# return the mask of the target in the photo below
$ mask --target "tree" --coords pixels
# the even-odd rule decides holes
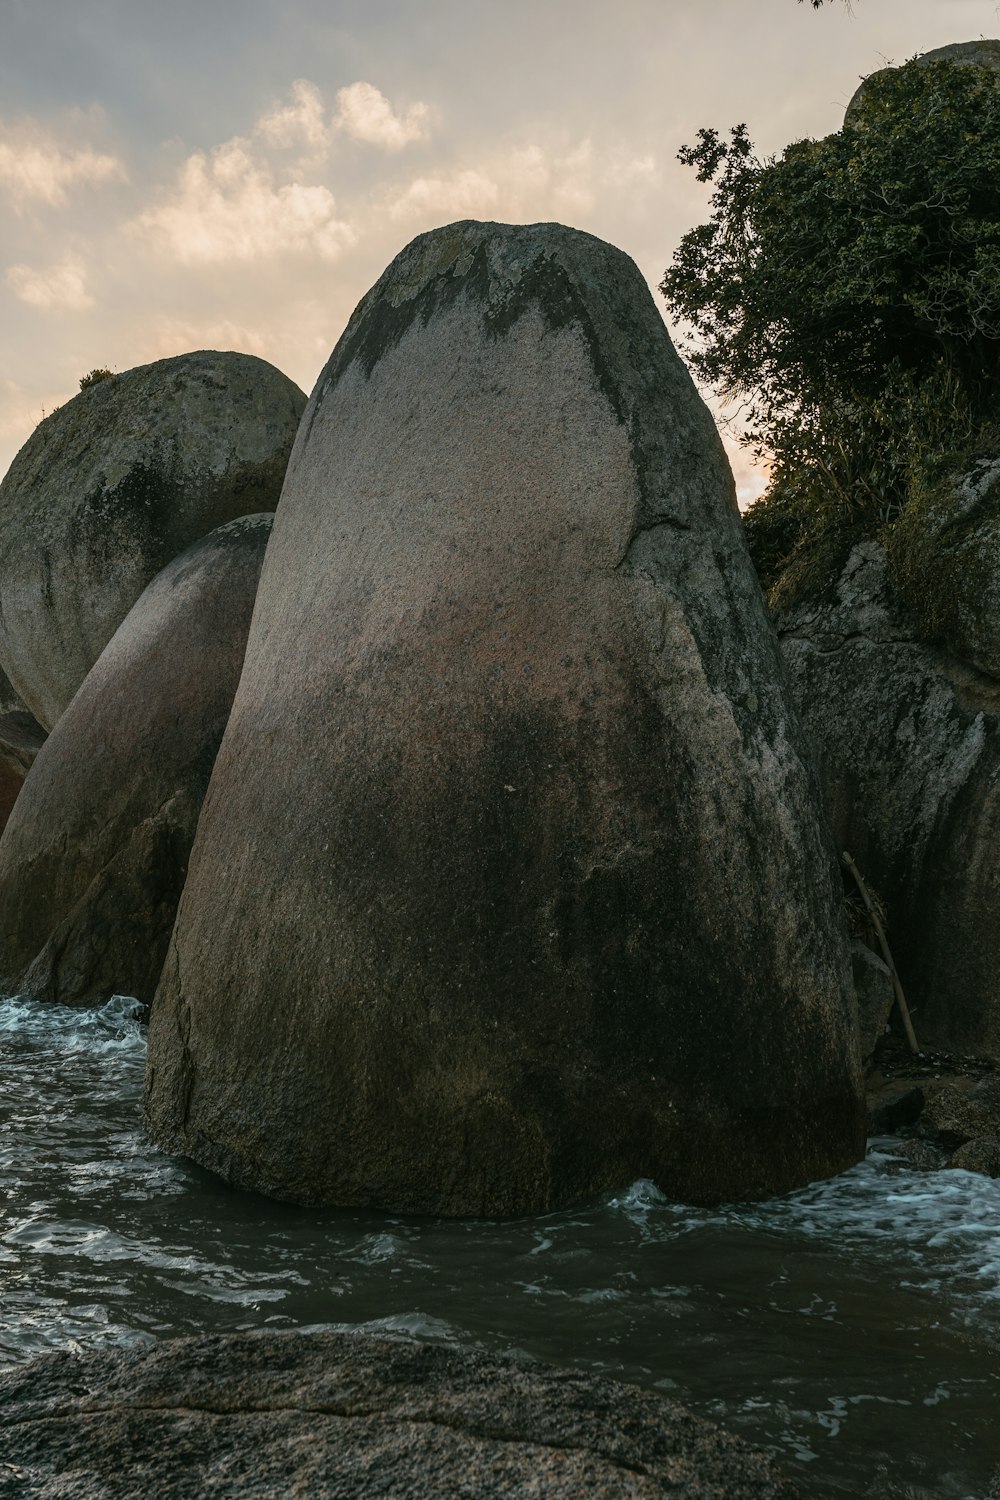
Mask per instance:
[[[713,187],[711,217],[683,237],[660,287],[670,307],[694,335],[687,350],[696,373],[722,394],[743,401],[750,443],[773,460],[771,485],[750,519],[773,570],[793,553],[839,534],[884,525],[902,510],[914,481],[915,466],[968,443],[1000,389],[1000,80],[993,72],[953,63],[915,61],[869,78],[852,124],[821,140],[797,141],[777,159],[758,159],[744,125],[735,126],[726,138],[706,128],[678,156]]]

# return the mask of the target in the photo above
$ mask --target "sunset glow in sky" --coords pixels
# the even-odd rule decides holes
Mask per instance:
[[[239,349],[269,358],[308,392],[358,300],[412,235],[463,216],[518,222],[556,219],[609,239],[631,254],[654,288],[683,232],[706,215],[707,191],[674,158],[700,126],[745,122],[762,153],[836,129],[861,75],[946,43],[1000,35],[998,0],[855,0],[853,16],[836,0],[819,10],[787,0],[500,0],[173,0],[2,0],[0,77],[0,476],[42,415],[77,392],[79,377],[97,364],[119,370],[199,347]],[[746,455],[732,447],[741,498],[749,500],[762,486]]]

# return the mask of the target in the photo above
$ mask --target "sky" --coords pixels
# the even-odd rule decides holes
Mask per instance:
[[[707,216],[708,191],[675,156],[700,128],[745,122],[761,155],[837,129],[860,77],[945,43],[1000,36],[1000,0],[852,0],[829,0],[820,11],[786,0],[322,0],[0,0],[0,476],[40,419],[77,392],[80,377],[96,366],[122,370],[197,348],[238,349],[270,360],[309,392],[356,303],[413,235],[463,217],[522,222],[557,220],[605,238],[632,255],[654,291],[683,233]],[[726,433],[742,503],[760,493],[765,476]]]

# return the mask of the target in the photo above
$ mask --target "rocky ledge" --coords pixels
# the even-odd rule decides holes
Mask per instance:
[[[203,1336],[121,1351],[85,1354],[55,1353],[0,1378],[0,1425],[5,1433],[0,1490],[2,1500],[131,1500],[161,1500],[210,1494],[217,1500],[299,1496],[450,1500],[459,1497],[538,1497],[547,1500],[655,1500],[793,1500],[797,1492],[779,1475],[769,1459],[673,1402],[598,1376],[408,1340],[356,1333],[285,1333]]]
[[[910,1169],[932,1171],[947,1167],[975,1171],[992,1178],[1000,1178],[1000,1074],[993,1059],[927,1051],[912,1057],[901,1038],[889,1035],[878,1046],[867,1081],[867,1127],[869,1136],[895,1135],[899,1140],[890,1150]]]

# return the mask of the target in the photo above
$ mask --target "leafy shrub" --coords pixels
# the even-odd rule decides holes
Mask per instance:
[[[96,367],[79,379],[80,392],[92,386],[105,380],[114,379],[114,372],[106,367]]]
[[[687,352],[697,374],[727,397],[740,399],[748,416],[748,443],[772,456],[771,484],[747,517],[748,538],[762,577],[771,590],[793,568],[801,589],[819,588],[849,538],[891,531],[915,496],[942,483],[987,423],[1000,393],[1000,79],[990,71],[946,61],[914,61],[870,78],[847,127],[819,141],[797,141],[777,159],[758,160],[744,125],[733,127],[727,140],[708,128],[678,156],[713,187],[710,219],[684,236],[660,287],[671,310],[691,331]]]

